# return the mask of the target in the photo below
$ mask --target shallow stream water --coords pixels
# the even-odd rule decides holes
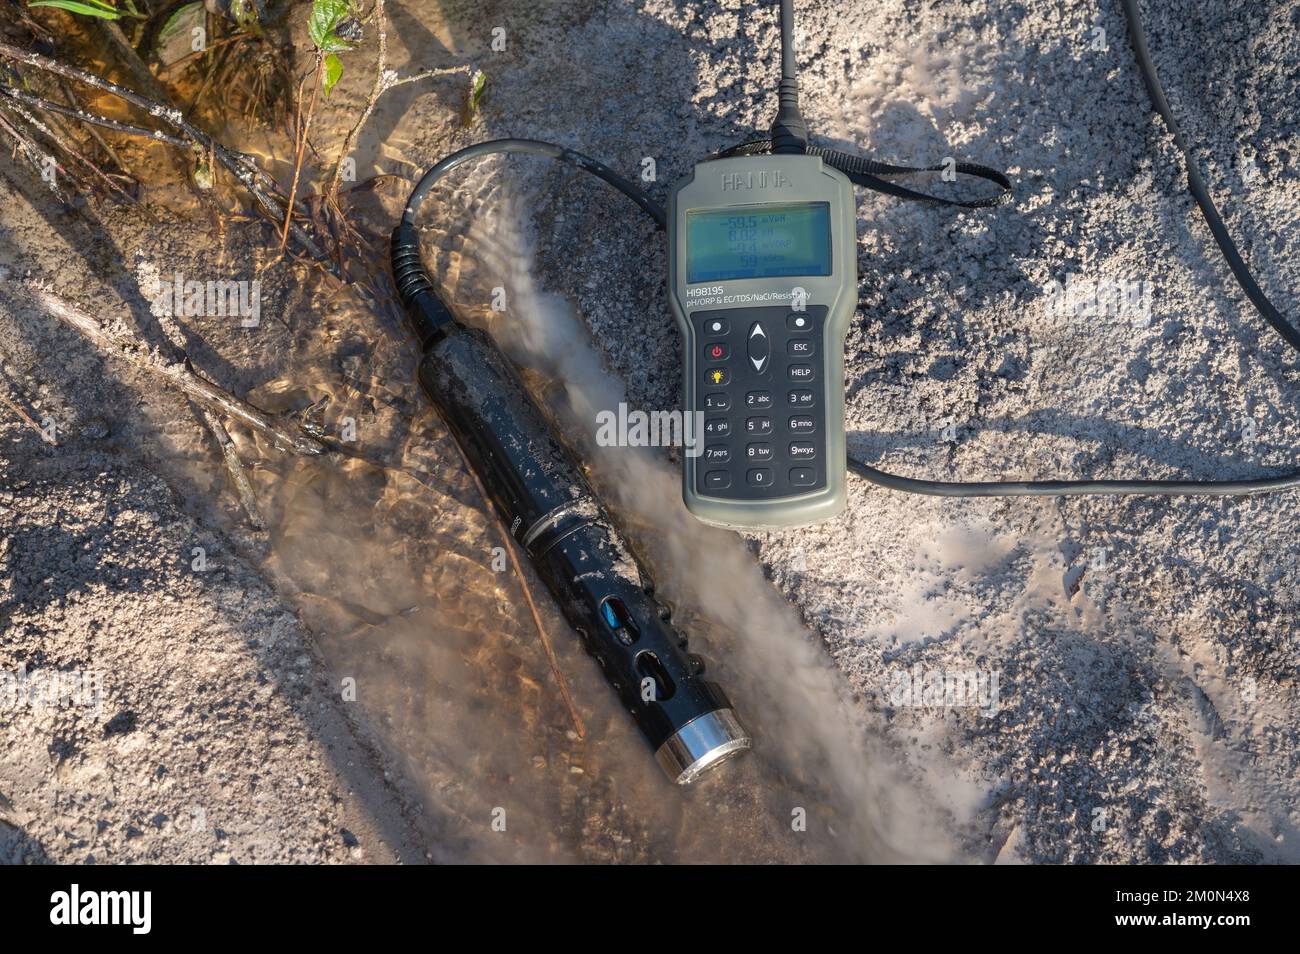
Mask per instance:
[[[624,399],[579,318],[557,297],[538,290],[531,276],[528,231],[506,180],[490,180],[478,171],[468,180],[483,193],[444,194],[445,207],[476,210],[463,234],[438,228],[464,217],[431,215],[430,263],[466,317],[485,323],[517,361],[582,457],[688,633],[756,736],[756,751],[684,790],[666,782],[634,727],[530,571],[524,570],[587,731],[580,739],[564,705],[503,545],[499,524],[487,514],[451,440],[413,383],[414,357],[396,330],[343,297],[298,352],[291,371],[253,396],[266,406],[315,407],[326,434],[338,435],[355,426],[357,452],[384,467],[264,454],[257,472],[271,537],[269,568],[311,626],[338,677],[356,679],[358,707],[403,770],[411,795],[426,808],[435,858],[652,861],[841,860],[886,857],[917,834],[920,821],[902,808],[880,753],[872,753],[867,729],[819,644],[764,576],[741,537],[697,523],[682,507],[677,466],[661,449],[595,447],[595,413]],[[488,312],[482,275],[505,276],[511,306],[504,314]]]

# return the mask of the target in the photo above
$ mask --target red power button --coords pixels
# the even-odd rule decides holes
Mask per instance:
[[[713,361],[720,361],[725,360],[728,356],[728,349],[726,344],[718,342],[714,342],[706,345],[704,351],[706,360]]]

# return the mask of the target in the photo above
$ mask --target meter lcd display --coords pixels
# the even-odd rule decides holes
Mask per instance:
[[[829,203],[768,204],[686,213],[687,283],[792,276],[823,276],[831,274]]]

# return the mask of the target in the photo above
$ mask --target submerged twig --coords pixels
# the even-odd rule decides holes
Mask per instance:
[[[92,172],[98,178],[129,202],[134,202],[133,198],[127,193],[93,161],[82,154],[74,144],[68,142],[46,123],[38,119],[17,103],[5,104],[36,130],[44,135],[51,144]],[[0,92],[8,92],[8,89],[0,88]]]
[[[180,109],[147,97],[126,87],[32,51],[27,51],[0,41],[0,57],[64,77],[111,94],[155,117],[210,154],[247,189],[259,205],[276,224],[282,224],[286,216],[290,221],[289,232],[308,254],[332,274],[339,276],[338,267],[302,228],[292,223],[292,214],[297,209],[283,210],[273,197],[286,198],[283,189],[247,155],[227,148],[194,124],[185,119]]]
[[[161,131],[136,126],[112,119],[81,109],[53,102],[10,86],[0,85],[0,94],[31,106],[73,118],[89,125],[98,126],[129,135],[147,138],[174,146],[188,148],[190,144],[187,140]]]
[[[457,443],[452,441],[466,471],[473,482],[485,513],[497,528],[528,606],[543,649],[556,680],[559,692],[579,737],[586,738],[585,725],[576,707],[554,649],[544,625],[516,553],[515,541],[504,520],[492,505],[480,478]]]
[[[295,156],[292,179],[288,200],[288,206],[291,211],[295,204],[309,133],[315,110],[321,83],[313,81],[313,90],[305,117],[302,114],[302,85],[298,87],[297,105],[296,114],[298,118],[295,130],[296,137]],[[280,254],[283,255],[287,244],[290,224],[292,220],[292,211],[285,216],[283,229],[280,240]],[[320,77],[324,59],[324,53],[318,49],[314,68],[305,80]]]
[[[227,148],[185,118],[180,109],[150,99],[128,88],[32,51],[27,51],[0,40],[0,58],[27,65],[111,94],[162,121],[180,135],[165,139],[166,134],[152,137],[188,149],[197,148],[223,166],[249,193],[258,207],[278,226],[283,226],[312,261],[333,277],[351,285],[370,306],[388,313],[384,272],[369,271],[360,278],[344,258],[342,245],[349,235],[349,227],[344,227],[342,237],[325,236],[336,243],[336,257],[328,253],[308,231],[293,220],[300,215],[308,222],[313,220],[306,204],[296,201],[286,209],[280,205],[289,198],[283,188],[248,155]],[[39,171],[42,155],[18,129],[9,127],[0,114],[0,127],[13,136]],[[92,121],[84,114],[68,114],[87,122]],[[61,200],[66,201],[55,183],[52,187]]]
[[[138,181],[137,177],[132,174],[116,151],[94,125],[89,125],[88,130],[90,134],[123,174]],[[84,106],[66,78],[61,76],[57,78],[59,86],[71,108],[84,110]]]
[[[57,177],[48,175],[44,165],[47,159],[51,161],[53,170],[66,176],[67,171],[57,160],[40,149],[35,142],[20,129],[8,120],[4,112],[0,110],[0,128],[13,139],[15,152],[23,155],[31,165],[37,175],[45,182],[60,201],[66,203],[67,199],[58,184]]]
[[[240,501],[254,529],[263,529],[265,525],[258,508],[252,486],[245,472],[236,447],[217,414],[210,407],[202,407],[202,417],[216,439]]]
[[[105,329],[98,320],[78,305],[36,282],[30,281],[25,284],[35,300],[48,312],[79,332],[101,350],[124,358],[136,366],[159,377],[202,405],[239,420],[270,439],[279,447],[304,455],[319,455],[326,449],[322,443],[271,414],[252,405],[199,375],[187,360],[169,361],[138,342],[124,340]]]
[[[496,515],[497,524],[505,540],[505,548],[527,603],[537,632],[549,664],[556,679],[559,692],[574,725],[575,731],[580,739],[585,738],[586,732],[584,723],[577,709],[552,644],[532,595],[528,581],[524,575],[517,555],[515,541],[509,534],[508,529],[500,516]],[[484,503],[488,508],[492,507],[485,499]]]

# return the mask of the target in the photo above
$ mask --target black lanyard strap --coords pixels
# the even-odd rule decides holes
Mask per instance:
[[[808,144],[804,153],[821,158],[825,163],[842,172],[857,185],[906,200],[927,202],[953,207],[972,209],[996,208],[1009,202],[1012,197],[1012,187],[1009,179],[1004,173],[979,164],[963,162],[948,163],[924,167],[917,167],[893,164]],[[884,177],[948,171],[993,182],[1001,188],[995,195],[970,200],[953,199],[918,191],[895,183]],[[763,139],[749,141],[718,153],[719,158],[765,154],[771,152],[772,140]]]

